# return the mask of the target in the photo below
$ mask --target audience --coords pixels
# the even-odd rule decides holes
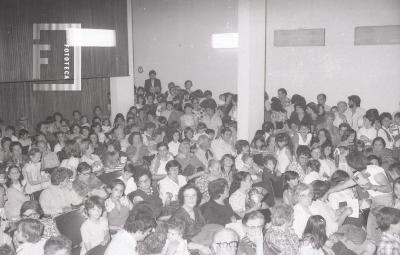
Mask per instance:
[[[319,93],[315,102],[307,102],[303,96],[296,94],[289,96],[284,87],[278,90],[276,97],[265,95],[265,121],[250,141],[237,139],[237,95],[228,92],[213,97],[212,92],[196,89],[192,81],[186,80],[183,89],[173,83],[168,84],[168,91],[164,93],[153,69],[144,87],[135,87],[135,102],[126,115],[118,113],[112,123],[99,106],[94,107],[93,113],[82,113],[77,110],[70,117],[58,111],[44,121],[38,119],[36,131],[32,127],[34,123],[21,115],[17,124],[0,122],[0,215],[3,219],[0,234],[0,251],[6,254],[71,254],[71,243],[56,226],[54,218],[79,208],[87,218],[80,227],[82,242],[79,248],[82,255],[94,248],[106,250],[105,254],[210,254],[362,254],[398,254],[400,245],[398,224],[400,203],[400,114],[361,108],[361,98],[355,94],[331,106],[327,105],[327,94]]]

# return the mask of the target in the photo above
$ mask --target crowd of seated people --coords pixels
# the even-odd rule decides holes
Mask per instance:
[[[192,80],[185,81],[182,88],[170,82],[167,91],[163,91],[155,72],[151,71],[144,87],[135,87],[135,103],[127,113],[118,113],[113,121],[97,105],[91,113],[82,113],[77,110],[70,116],[57,112],[42,121],[34,119],[35,129],[26,117],[21,117],[16,125],[0,121],[0,213],[1,219],[0,254],[107,254],[179,254],[227,254],[252,255],[275,254],[289,255],[364,254],[400,254],[400,112],[381,112],[377,109],[363,110],[360,96],[352,95],[332,106],[326,105],[327,95],[319,94],[315,102],[307,102],[303,96],[295,94],[290,97],[285,89],[279,89],[276,97],[269,98],[265,93],[265,121],[252,140],[237,140],[237,95],[227,92],[214,99],[211,91],[194,90]],[[77,248],[56,223],[56,218],[78,210],[84,218],[78,230],[82,235]],[[90,253],[98,248],[102,253]]]

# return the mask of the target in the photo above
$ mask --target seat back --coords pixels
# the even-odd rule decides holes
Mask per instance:
[[[68,212],[55,217],[54,220],[58,229],[60,233],[70,239],[72,243],[72,247],[76,247],[80,245],[82,241],[81,232],[80,233],[80,228],[82,224],[86,219],[82,213],[81,210],[74,210],[69,212]]]
[[[98,177],[102,182],[108,186],[109,186],[112,180],[119,178],[122,174],[124,172],[120,171],[114,171],[116,172],[105,173],[98,176]]]

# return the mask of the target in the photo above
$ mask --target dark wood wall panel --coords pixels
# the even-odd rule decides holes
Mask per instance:
[[[0,83],[0,119],[2,119],[7,123],[15,124],[18,118],[23,115],[28,117],[34,124],[55,112],[58,111],[68,118],[72,117],[72,111],[76,109],[87,115],[91,118],[93,106],[100,105],[105,112],[108,104],[108,94],[110,90],[109,83],[109,78],[96,78],[94,79],[82,79],[82,91],[33,91],[32,82],[10,83]]]
[[[81,23],[81,28],[104,29],[112,29],[116,31],[116,47],[82,47],[82,78],[96,78],[101,77],[124,76],[128,75],[128,53],[126,0],[8,0],[0,0],[0,82],[31,81],[33,77],[33,23]],[[61,31],[41,31],[40,43],[51,44],[51,52],[42,52],[42,57],[49,57],[49,65],[42,65],[40,79],[45,80],[56,80],[63,79],[63,52],[65,41],[65,32]]]

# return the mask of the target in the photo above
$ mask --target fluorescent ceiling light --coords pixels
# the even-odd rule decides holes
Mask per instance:
[[[101,29],[89,29],[71,28],[66,31],[66,40],[68,45],[73,46],[101,47],[113,47],[116,45],[116,41],[115,30]]]
[[[212,48],[238,48],[239,39],[238,37],[238,33],[219,33],[217,34],[212,34]]]

